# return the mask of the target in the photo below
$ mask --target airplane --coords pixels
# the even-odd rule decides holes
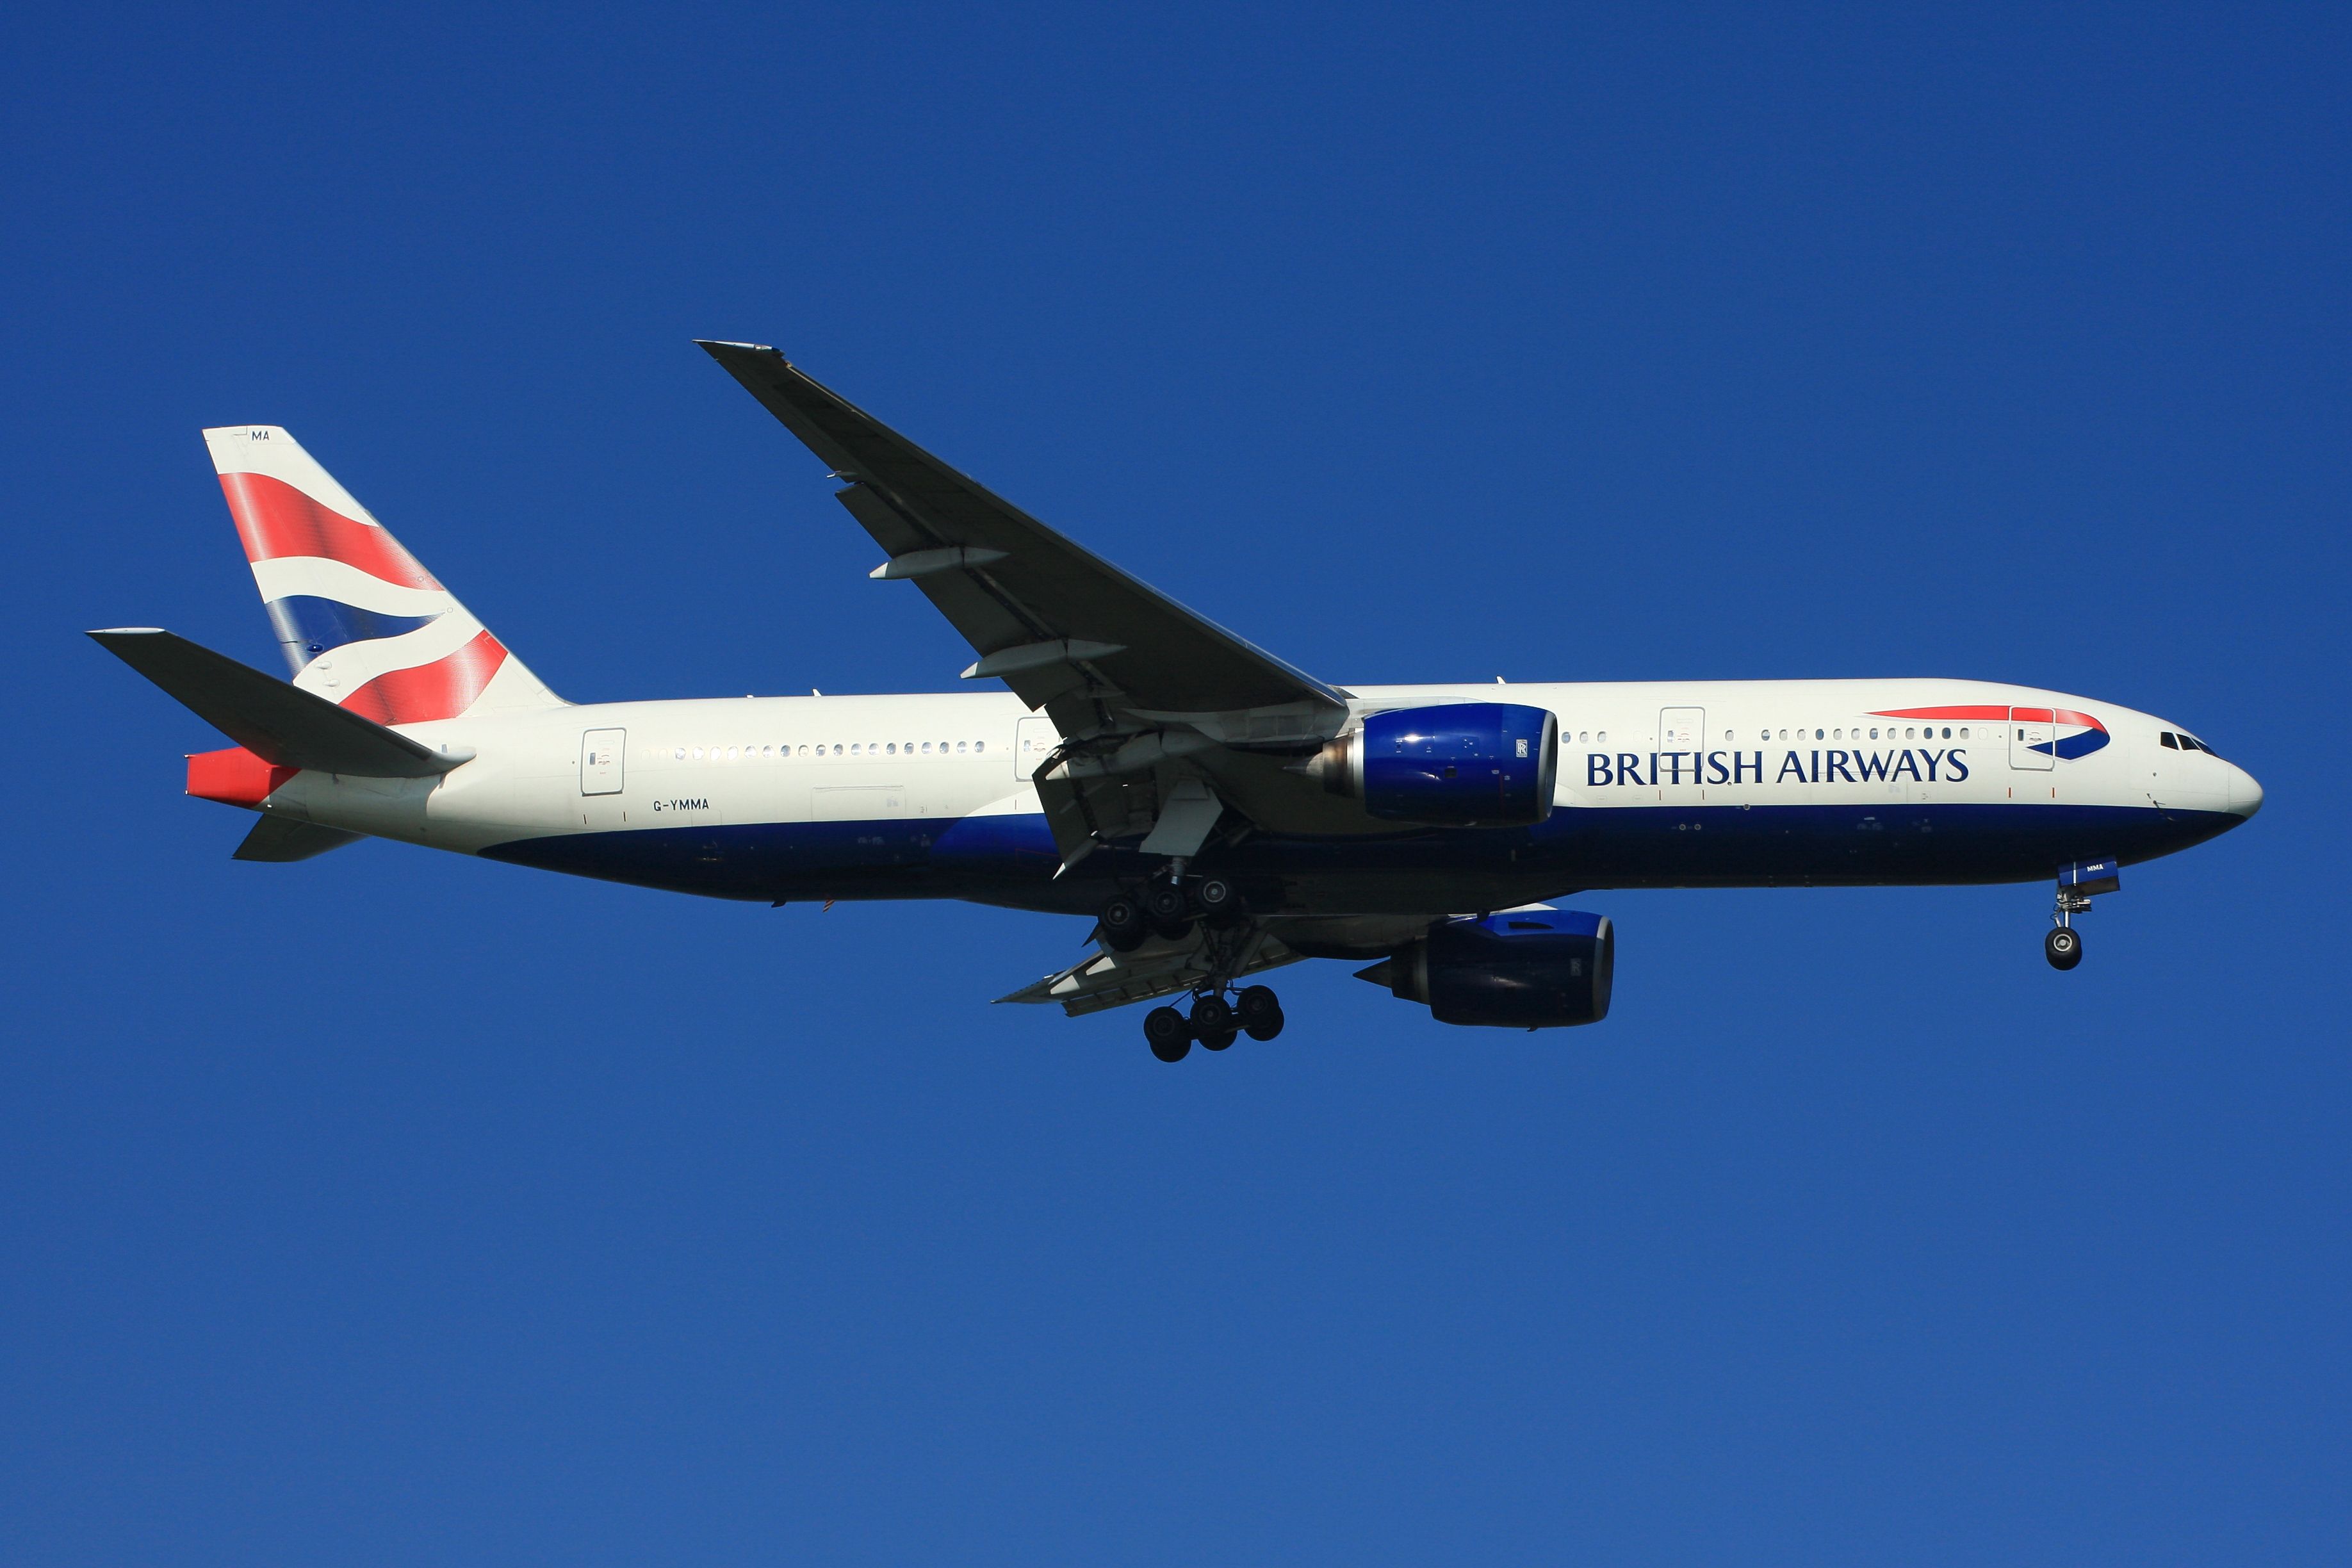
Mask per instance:
[[[279,426],[227,426],[204,435],[292,680],[283,681],[156,627],[88,634],[235,742],[187,757],[186,794],[258,814],[236,858],[294,862],[371,836],[635,886],[748,901],[949,899],[1091,919],[1084,958],[998,1000],[1084,1013],[1151,1001],[1142,1030],[1160,1060],[1279,1036],[1286,1015],[1260,973],[1309,958],[1370,962],[1358,974],[1452,1025],[1538,1028],[1598,1023],[1610,1010],[1615,958],[1612,921],[1552,900],[1602,889],[1948,885],[2055,881],[2047,962],[2071,971],[2084,952],[2074,921],[2133,864],[2203,843],[2256,814],[2262,786],[2182,725],[2115,704],[2035,688],[1944,679],[1346,686],[1319,679],[1194,613],[1028,515],[826,389],[764,344],[698,343],[827,468],[842,505],[883,551],[873,578],[912,584],[973,647],[961,693],[572,703],[559,698]]]

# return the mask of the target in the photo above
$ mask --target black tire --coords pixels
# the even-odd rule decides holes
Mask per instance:
[[[2053,968],[2062,971],[2070,971],[2081,963],[2083,955],[2083,946],[2080,935],[2070,927],[2053,927],[2045,937],[2045,956]]]
[[[1171,879],[1153,882],[1143,893],[1141,900],[1151,932],[1169,942],[1181,941],[1191,933],[1193,925],[1188,900],[1181,885]]]
[[[1163,879],[1153,883],[1146,891],[1143,898],[1144,907],[1152,922],[1159,927],[1189,922],[1191,911],[1183,888],[1174,881]]]
[[[1267,1020],[1244,1026],[1244,1030],[1255,1041],[1269,1041],[1278,1037],[1284,1028],[1286,1020],[1278,1007]]]
[[[1273,1037],[1257,1035],[1255,1029],[1273,1020],[1277,1032],[1282,1013],[1276,994],[1271,988],[1261,984],[1246,987],[1237,996],[1234,1006],[1235,1015],[1242,1027],[1251,1032],[1254,1038],[1269,1038]]]
[[[1224,1035],[1229,1045],[1236,1027],[1234,1007],[1218,994],[1203,994],[1195,1001],[1189,1020],[1192,1032],[1205,1044],[1213,1036]]]
[[[1201,1043],[1203,1048],[1212,1051],[1223,1051],[1234,1043],[1237,1033],[1230,1028],[1216,1034],[1202,1037]]]
[[[1189,1053],[1192,1038],[1191,1027],[1184,1016],[1173,1007],[1162,1006],[1150,1011],[1144,1019],[1144,1031],[1153,1055],[1163,1062],[1177,1062]]]
[[[1242,913],[1242,899],[1235,886],[1222,877],[1211,876],[1202,879],[1194,888],[1192,896],[1194,904],[1203,917],[1213,921],[1224,921]]]
[[[1115,952],[1131,952],[1150,935],[1150,927],[1141,904],[1132,897],[1121,894],[1113,897],[1104,907],[1099,921],[1103,940]]]

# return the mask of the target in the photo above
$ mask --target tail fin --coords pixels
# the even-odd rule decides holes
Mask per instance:
[[[292,671],[294,685],[383,725],[398,725],[504,710],[557,706],[562,701],[500,643],[281,427],[240,426],[205,430],[205,436],[258,587]]]

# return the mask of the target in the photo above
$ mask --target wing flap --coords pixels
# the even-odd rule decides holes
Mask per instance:
[[[1213,980],[1212,944],[1205,933],[1197,932],[1177,943],[1153,939],[1129,953],[1100,952],[997,1000],[1002,1004],[1059,1004],[1071,1017],[1187,992]],[[1249,936],[1246,946],[1225,977],[1232,979],[1301,961],[1302,957],[1261,928]]]

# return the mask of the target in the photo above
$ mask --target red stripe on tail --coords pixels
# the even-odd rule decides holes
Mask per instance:
[[[220,474],[221,484],[250,563],[283,557],[317,556],[339,561],[392,583],[426,590],[443,587],[383,529],[357,521],[334,511],[284,481],[260,474],[236,472]]]
[[[341,705],[385,725],[425,722],[458,716],[471,706],[508,657],[506,649],[486,629],[455,652],[431,663],[384,673],[358,689]]]

